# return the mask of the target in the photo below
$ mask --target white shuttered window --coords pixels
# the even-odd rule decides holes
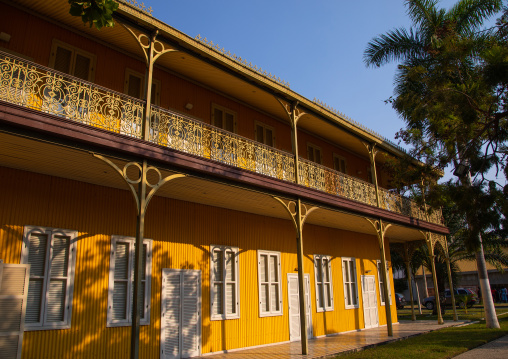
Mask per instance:
[[[238,248],[232,247],[212,245],[210,248],[211,258],[211,276],[210,280],[211,310],[211,320],[232,319],[236,319],[240,317],[239,309],[239,305]]]
[[[258,251],[258,282],[259,304],[259,309],[260,317],[282,315],[282,299],[280,259],[280,252]]]
[[[342,258],[343,281],[344,285],[344,293],[345,307],[346,309],[357,308],[359,307],[358,300],[358,291],[356,271],[356,263],[355,258]]]
[[[329,311],[333,311],[334,307],[333,293],[331,271],[330,257],[323,255],[314,255],[315,282],[316,286],[316,304],[317,312]]]
[[[107,327],[124,326],[131,325],[134,285],[135,253],[135,238],[131,237],[112,236],[111,241],[110,267],[109,278],[108,303],[107,323]],[[150,321],[151,268],[152,241],[144,238],[142,258],[144,271],[141,280],[141,286],[139,296],[142,308],[140,322],[141,325],[148,325]]]
[[[25,330],[66,329],[71,327],[72,299],[74,280],[74,270],[75,264],[77,231],[31,226],[25,226],[21,259],[21,264],[31,264],[25,323]]]

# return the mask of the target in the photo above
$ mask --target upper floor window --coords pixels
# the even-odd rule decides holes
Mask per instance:
[[[225,246],[212,245],[210,248],[211,257],[210,284],[211,306],[211,320],[230,319],[235,319],[240,317],[239,306],[238,248]]]
[[[236,133],[236,112],[230,110],[216,104],[212,104],[212,125],[225,130],[229,132]]]
[[[87,81],[94,81],[96,57],[95,55],[67,44],[58,40],[53,40],[49,66],[56,70]]]
[[[135,253],[135,238],[131,237],[111,236],[111,243],[109,281],[108,298],[107,327],[120,326],[126,326],[131,325],[132,319],[132,311],[134,287]],[[140,324],[145,325],[150,323],[151,274],[152,241],[148,239],[144,239],[142,249],[142,261],[143,271],[141,281],[140,293],[138,297],[141,302],[141,313]]]
[[[355,308],[359,308],[358,299],[358,291],[356,271],[356,262],[355,258],[342,258],[343,281],[344,285],[344,291],[345,307],[346,309]]]
[[[345,158],[344,157],[334,153],[333,156],[334,169],[339,172],[346,174],[347,172],[347,163]]]
[[[277,315],[282,315],[282,299],[280,257],[280,252],[258,251],[258,274],[259,296],[259,309],[261,317]]]
[[[66,329],[71,328],[72,300],[74,281],[74,272],[75,268],[77,231],[33,226],[25,226],[24,231],[23,244],[21,256],[21,264],[31,264],[25,320],[25,330]]]
[[[255,124],[255,137],[256,141],[271,147],[275,147],[275,133],[274,128],[263,123],[256,121]]]
[[[145,76],[135,71],[130,69],[126,69],[125,80],[124,93],[130,96],[140,99],[145,99]],[[152,78],[151,103],[153,105],[159,105],[160,101],[160,81]]]
[[[322,152],[321,148],[311,143],[308,143],[307,147],[308,155],[308,159],[319,164],[322,164]]]
[[[315,282],[316,284],[316,302],[317,312],[321,312],[335,309],[334,308],[333,293],[332,280],[330,258],[329,256],[321,255],[314,255]]]

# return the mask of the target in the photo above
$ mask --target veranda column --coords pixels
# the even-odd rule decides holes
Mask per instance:
[[[435,303],[437,310],[438,324],[443,324],[444,322],[442,316],[440,299],[437,281],[437,277],[436,272],[435,265],[434,244],[432,238],[432,233],[428,232],[423,236],[425,236],[428,248],[429,256],[431,263],[432,274],[435,294],[434,293]],[[425,189],[424,180],[422,177],[421,182],[421,189],[424,207],[425,215],[427,222],[429,222],[428,210],[425,197]]]
[[[303,254],[303,239],[302,212],[301,199],[298,197],[296,205],[297,221],[296,225],[297,229],[297,255],[298,271],[299,293],[300,317],[302,354],[307,356],[308,352],[308,338],[307,331],[306,308],[306,301],[304,281]],[[297,102],[291,105],[291,111],[290,115],[292,135],[292,146],[294,158],[295,174],[295,183],[300,184],[299,162],[297,130],[297,123],[301,115],[297,115]]]
[[[131,348],[130,355],[131,359],[137,359],[139,356],[139,338],[141,310],[139,296],[143,271],[143,264],[142,251],[144,232],[144,222],[146,209],[150,199],[155,193],[159,187],[173,178],[184,177],[184,175],[176,175],[167,177],[163,179],[159,171],[154,167],[149,166],[146,159],[143,160],[141,165],[137,163],[132,162],[126,165],[123,172],[115,165],[101,156],[96,156],[107,162],[111,166],[117,170],[131,188],[136,201],[137,209],[136,237],[135,246],[135,259],[132,316],[131,339]],[[120,22],[121,25],[133,36],[140,47],[144,55],[146,68],[144,93],[145,109],[141,126],[141,136],[144,141],[149,141],[151,113],[151,104],[153,72],[153,66],[158,57],[168,52],[179,51],[172,48],[167,48],[162,42],[155,40],[158,34],[158,30],[154,31],[151,36],[141,33],[136,34],[129,26]],[[139,172],[139,178],[135,180],[128,178],[125,169],[132,165],[138,166]],[[158,184],[151,184],[147,182],[147,173],[149,170],[158,172],[159,180]],[[133,189],[132,184],[138,184],[137,191]],[[147,195],[147,186],[153,187]]]
[[[450,288],[451,297],[453,310],[453,315],[454,321],[458,321],[458,319],[456,307],[456,303],[455,299],[453,286],[451,272],[450,260],[449,259],[448,253],[446,253],[446,262],[448,274],[448,280]]]
[[[427,238],[426,240],[429,252],[429,258],[431,262],[431,266],[434,288],[434,292],[435,303],[437,310],[438,324],[443,324],[444,322],[442,317],[440,300],[436,273],[435,266],[435,262],[434,247],[432,243],[432,238],[430,233],[427,233]]]
[[[410,268],[410,263],[407,259],[405,262],[408,280],[408,284],[409,288],[411,305],[411,315],[412,321],[416,321],[416,317],[414,307],[414,299],[413,295],[412,284]]]
[[[426,267],[422,266],[422,271],[424,287],[424,296],[425,298],[429,296],[428,293],[428,289],[426,277],[425,268]]]
[[[408,279],[408,284],[410,295],[411,307],[412,317],[412,321],[416,321],[416,317],[414,307],[414,300],[411,276],[410,260],[411,255],[410,257],[407,241],[404,244],[404,258],[406,267],[406,271]]]
[[[393,337],[393,332],[390,301],[387,279],[387,271],[385,249],[385,235],[386,229],[391,225],[382,226],[384,225],[380,217],[377,222],[379,227],[375,229],[377,232],[380,250],[381,263],[382,269],[383,285],[382,289],[384,293],[385,303],[385,309],[388,335]],[[381,207],[381,203],[379,193],[379,189],[376,170],[375,159],[377,152],[375,148],[375,144],[364,144],[368,152],[371,166],[371,171],[375,188],[375,192],[377,207]]]

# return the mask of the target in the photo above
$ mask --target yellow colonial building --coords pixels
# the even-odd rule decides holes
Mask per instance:
[[[122,0],[115,16],[116,26],[99,30],[83,25],[80,18],[70,16],[67,0],[0,0],[0,260],[0,358],[125,358],[134,353],[142,358],[182,358],[301,339],[304,352],[307,339],[386,325],[388,332],[397,320],[389,248],[395,243],[403,244],[448,233],[438,210],[429,213],[391,189],[386,160],[408,156],[399,147],[321,103],[294,93],[287,83],[200,38],[192,38],[158,20],[146,9]]]

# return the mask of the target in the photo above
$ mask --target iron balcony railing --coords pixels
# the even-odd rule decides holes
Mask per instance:
[[[141,128],[145,102],[73,77],[28,61],[0,52],[0,100],[48,113],[91,126],[140,139],[142,138]],[[149,127],[149,141],[156,144],[251,171],[285,181],[295,182],[294,156],[290,153],[272,148],[183,115],[152,105]],[[299,173],[300,184],[321,191],[364,203],[373,206],[377,206],[375,188],[372,184],[300,158]],[[434,223],[441,224],[441,210],[435,210],[429,215],[413,201],[396,193],[380,189],[380,206],[387,210]]]

